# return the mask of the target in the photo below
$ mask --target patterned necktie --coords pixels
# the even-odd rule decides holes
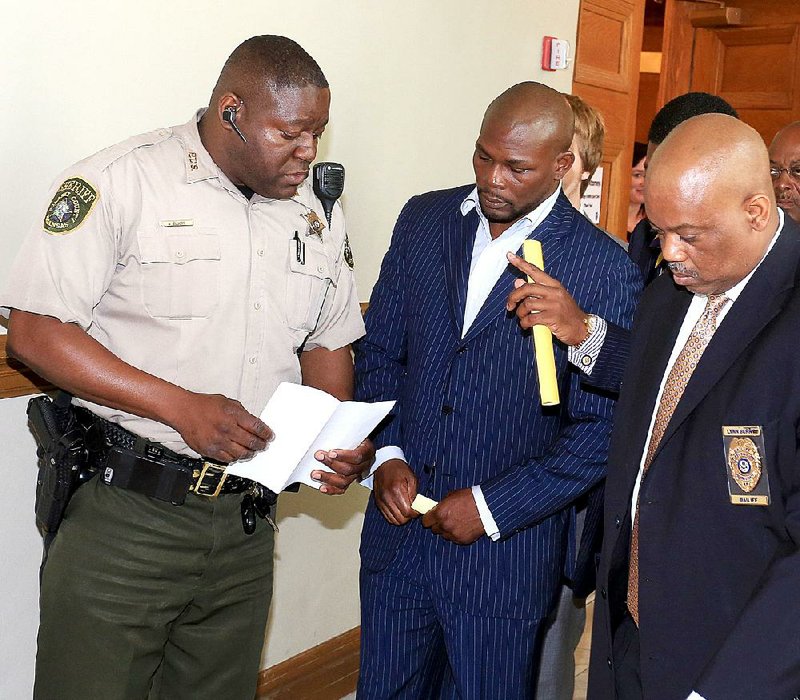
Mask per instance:
[[[676,359],[665,383],[644,462],[641,481],[642,483],[669,422],[689,380],[716,329],[718,315],[729,299],[723,295],[713,295],[708,297],[705,309],[692,330],[683,348]],[[631,615],[637,626],[639,625],[638,603],[639,585],[639,504],[638,499],[631,536],[631,548],[629,562],[627,605]]]

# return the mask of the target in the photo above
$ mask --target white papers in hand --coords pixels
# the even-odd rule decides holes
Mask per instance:
[[[319,489],[322,483],[310,479],[312,470],[332,471],[313,457],[317,450],[355,449],[388,413],[394,405],[393,401],[373,403],[342,402],[324,391],[297,384],[283,382],[278,387],[260,417],[273,430],[275,437],[265,450],[258,453],[250,460],[237,462],[228,466],[227,473],[257,481],[277,494],[290,484],[300,482]]]

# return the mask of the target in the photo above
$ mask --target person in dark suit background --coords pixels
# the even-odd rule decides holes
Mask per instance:
[[[414,197],[401,212],[366,318],[367,334],[356,350],[357,396],[360,400],[398,400],[391,419],[375,436],[379,450],[361,544],[362,651],[358,694],[361,699],[396,697],[526,698],[532,695],[541,624],[553,608],[563,572],[574,562],[574,502],[603,477],[613,401],[584,387],[564,345],[554,347],[562,405],[548,410],[541,406],[531,338],[505,304],[519,273],[508,265],[507,251],[517,251],[528,236],[542,241],[545,263],[583,308],[627,328],[641,287],[638,273],[622,249],[571,206],[559,186],[571,164],[572,112],[561,94],[537,83],[522,83],[504,92],[487,109],[473,155],[476,184]],[[435,499],[439,504],[420,520],[410,506],[417,492]],[[587,337],[587,329],[581,320],[575,345]]]
[[[800,689],[800,604],[796,603],[800,576],[800,390],[800,361],[796,350],[800,311],[800,231],[795,223],[776,208],[766,148],[755,130],[728,115],[696,116],[675,129],[649,160],[645,204],[671,272],[649,286],[638,309],[632,337],[632,350],[615,420],[606,486],[605,534],[598,576],[588,697],[596,700],[643,698],[650,700],[775,700],[794,697]]]
[[[777,205],[796,222],[800,222],[800,121],[796,121],[787,125],[777,132],[769,146],[770,170],[776,197]]]

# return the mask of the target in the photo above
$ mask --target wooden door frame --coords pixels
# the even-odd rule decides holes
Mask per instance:
[[[601,165],[604,171],[601,199],[601,226],[623,238],[626,229],[630,187],[630,164],[635,136],[636,118],[636,106],[638,101],[640,56],[644,23],[645,0],[581,0],[577,33],[576,57],[573,78],[572,92],[603,113],[606,123],[606,134]],[[616,29],[621,40],[616,65],[613,60],[606,65],[592,64],[582,52],[582,31],[590,24],[598,21]],[[583,41],[591,41],[594,37],[585,36]]]

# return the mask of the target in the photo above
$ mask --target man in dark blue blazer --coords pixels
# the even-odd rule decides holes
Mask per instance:
[[[539,627],[552,608],[562,575],[574,561],[573,503],[603,478],[613,402],[607,395],[586,387],[571,362],[581,355],[556,342],[555,354],[560,406],[542,408],[530,332],[520,327],[509,296],[521,275],[505,258],[530,237],[542,242],[545,265],[588,313],[628,328],[641,286],[639,274],[623,250],[573,208],[560,190],[560,181],[571,165],[572,111],[559,92],[535,83],[523,83],[507,90],[486,111],[473,158],[477,184],[413,197],[401,213],[366,315],[367,334],[356,350],[357,398],[369,401],[395,399],[396,409],[374,439],[380,449],[361,544],[362,653],[359,698],[411,697],[524,698],[532,695]],[[439,502],[421,521],[410,506],[418,492]],[[594,321],[586,317],[576,332],[590,341]]]
[[[797,350],[800,321],[800,229],[776,208],[765,145],[756,131],[728,115],[708,114],[685,121],[664,140],[647,168],[646,206],[672,274],[659,276],[646,290],[633,328],[631,359],[623,381],[611,445],[605,507],[605,535],[598,573],[588,697],[598,700],[755,700],[790,699],[800,692],[800,475],[800,355]]]

